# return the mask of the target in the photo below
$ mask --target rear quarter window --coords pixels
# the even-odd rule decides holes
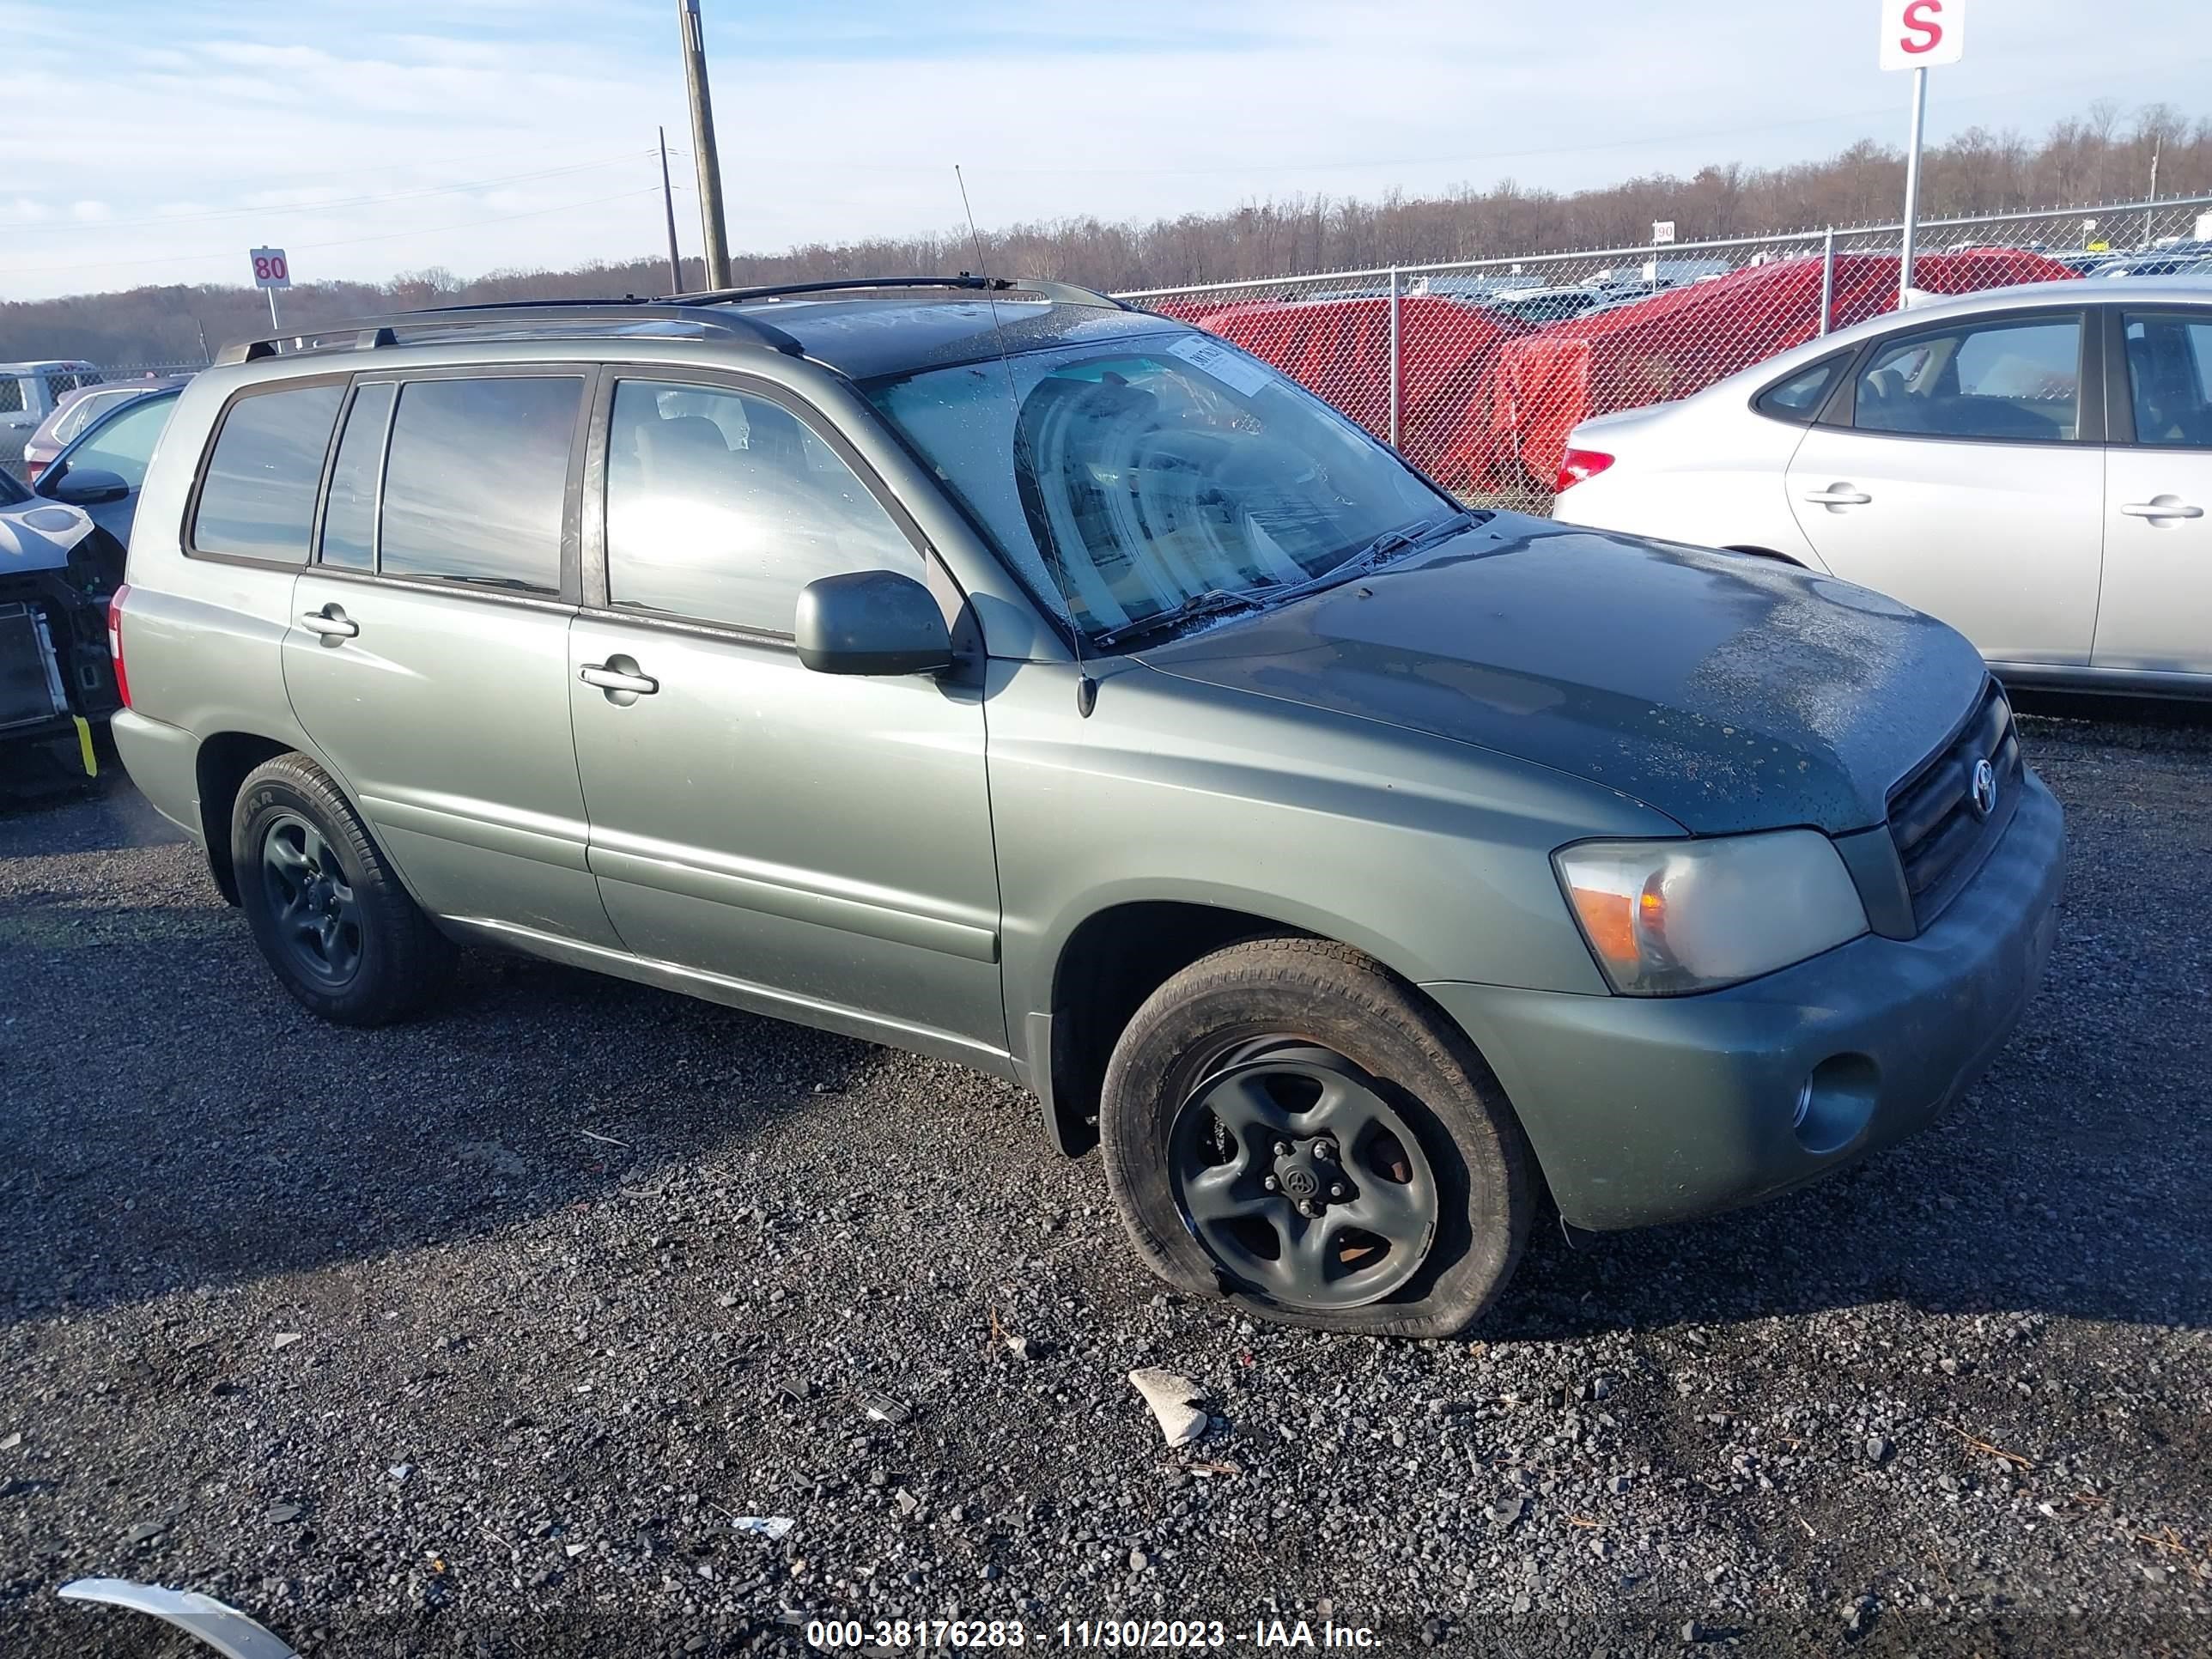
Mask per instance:
[[[191,536],[193,552],[287,563],[305,563],[322,469],[345,387],[334,381],[247,393],[228,410],[206,465]]]

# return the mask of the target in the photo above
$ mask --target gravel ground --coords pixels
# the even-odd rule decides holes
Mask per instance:
[[[1504,1306],[1464,1343],[1407,1345],[1273,1333],[1157,1293],[1121,1244],[1095,1158],[1053,1159],[1025,1096],[975,1073],[539,963],[471,957],[449,1011],[416,1026],[361,1035],[315,1024],[279,992],[196,859],[126,787],[0,814],[0,1646],[18,1654],[203,1654],[143,1619],[57,1601],[60,1583],[100,1573],[206,1589],[314,1654],[797,1652],[796,1610],[1026,1621],[1032,1632],[1109,1615],[1221,1620],[1243,1651],[1262,1620],[1370,1627],[1376,1651],[2106,1654],[2212,1651],[2212,1207],[2206,1197],[2212,725],[2031,720],[2031,752],[2071,812],[2069,893],[2053,969],[2019,1035],[1963,1109],[1912,1144],[1761,1210],[1572,1249],[1540,1237]],[[1214,1416],[1204,1439],[1170,1451],[1124,1374],[1162,1364],[1194,1379]],[[791,1518],[780,1541],[742,1530],[743,1516]]]

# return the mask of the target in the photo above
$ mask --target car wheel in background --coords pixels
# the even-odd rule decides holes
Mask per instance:
[[[310,1011],[338,1024],[370,1027],[418,1012],[438,994],[449,973],[457,951],[404,890],[359,817],[325,773],[303,756],[288,753],[264,763],[245,778],[233,811],[233,860],[240,902],[261,950],[285,988]]]
[[[1422,1338],[1454,1334],[1481,1316],[1512,1274],[1535,1204],[1529,1151],[1494,1078],[1465,1040],[1401,981],[1363,954],[1325,940],[1271,937],[1237,945],[1196,962],[1161,986],[1129,1021],[1107,1068],[1100,1127],[1108,1181],[1124,1224],[1148,1267],[1190,1295],[1224,1294],[1260,1318],[1322,1329]]]

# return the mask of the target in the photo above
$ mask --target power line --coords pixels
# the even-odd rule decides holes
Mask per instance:
[[[437,227],[415,228],[365,236],[292,245],[299,252],[420,236],[432,236],[459,230],[574,210],[646,195],[659,195],[658,183],[642,189],[510,214],[477,217],[464,223]],[[95,261],[64,264],[0,269],[0,279],[15,276],[88,270],[118,270],[230,260],[240,257],[236,250],[198,254],[182,254],[125,261]]]
[[[48,230],[77,233],[196,223],[237,218],[325,213],[384,203],[487,189],[504,185],[599,170],[655,154],[650,150],[632,150],[593,161],[447,185],[432,185],[318,203],[270,204],[189,215],[162,216],[129,221],[0,222],[0,231]]]

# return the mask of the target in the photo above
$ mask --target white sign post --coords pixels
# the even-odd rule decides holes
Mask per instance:
[[[272,329],[281,329],[276,290],[291,287],[288,259],[283,248],[261,247],[249,250],[255,285],[267,292]]]
[[[1911,299],[1926,94],[1926,70],[1930,66],[1956,63],[1962,58],[1965,0],[1881,0],[1880,66],[1885,70],[1910,69],[1914,72],[1899,279],[1899,307],[1908,305]]]

